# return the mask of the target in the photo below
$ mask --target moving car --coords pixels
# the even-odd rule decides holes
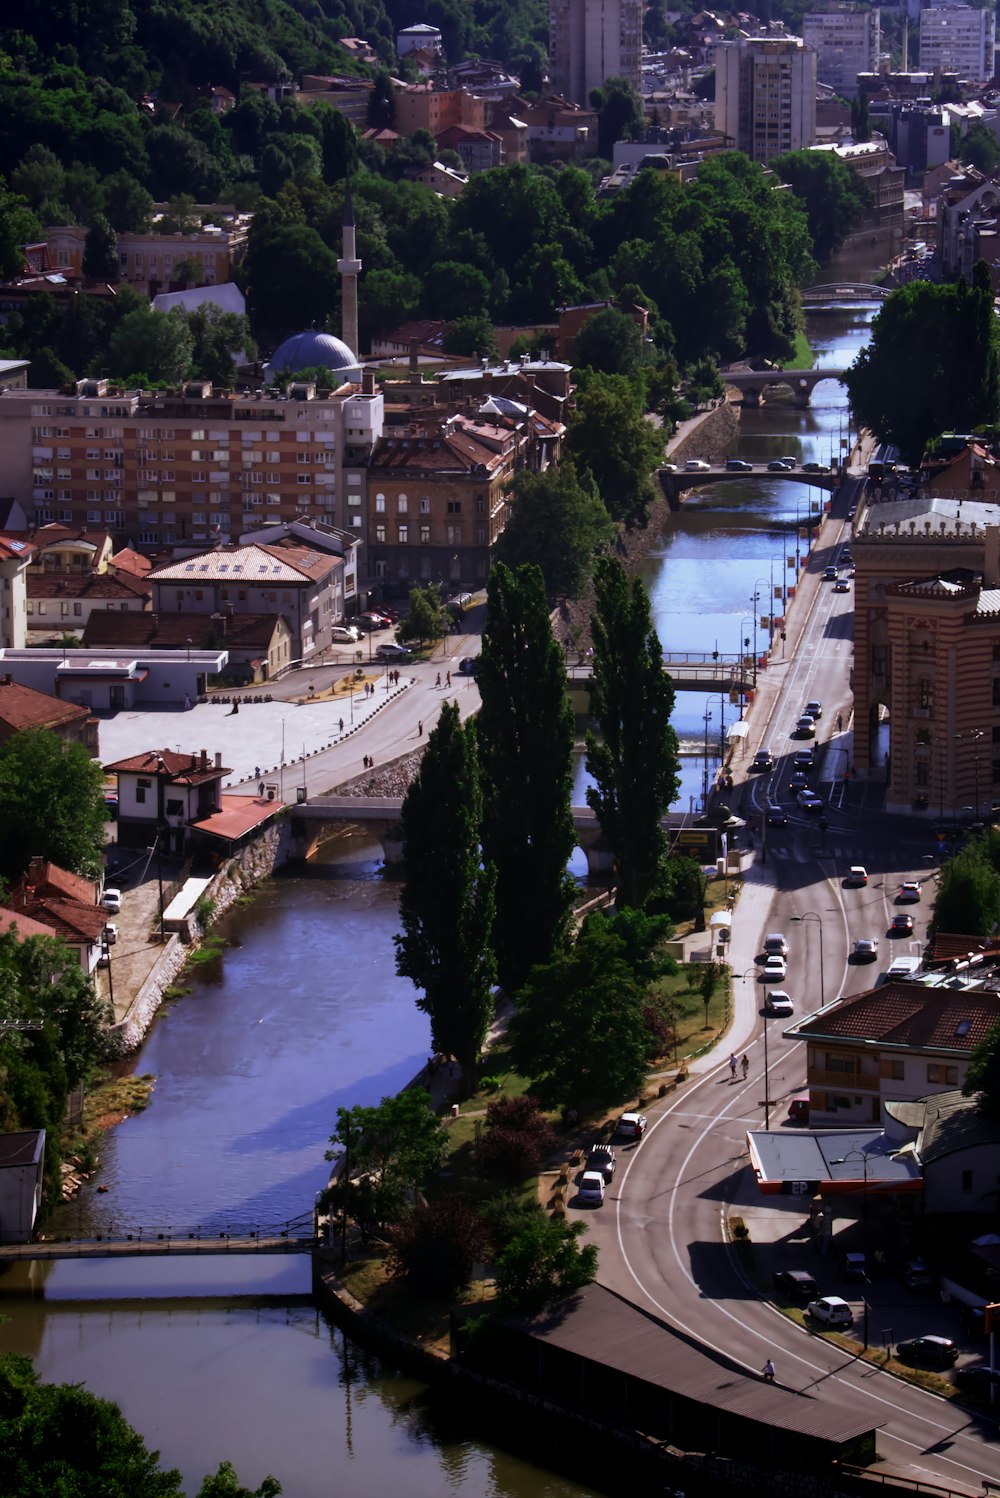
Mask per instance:
[[[741,472],[752,471],[753,465],[751,462],[735,458],[727,459],[725,467],[727,471],[739,471]]]
[[[791,1016],[794,1011],[792,1001],[789,994],[782,990],[772,990],[766,995],[765,1005],[768,1012],[776,1016],[787,1017]]]
[[[838,577],[834,585],[833,592],[840,594],[847,594],[851,589],[851,583],[849,577]]]
[[[788,819],[785,809],[778,804],[773,802],[768,802],[766,809],[766,818],[768,825],[777,826],[786,826]]]
[[[788,947],[787,940],[781,932],[770,932],[765,937],[763,948],[765,955],[779,955],[785,958],[788,954]]]
[[[803,1095],[790,1100],[787,1114],[789,1121],[808,1124],[809,1120],[810,1101],[808,1095]]]
[[[858,961],[874,961],[878,954],[878,939],[859,939],[854,943],[853,956]]]
[[[926,1364],[933,1367],[946,1368],[953,1366],[959,1355],[959,1349],[951,1339],[933,1334],[929,1334],[908,1339],[897,1344],[896,1355],[903,1360]]]
[[[637,1112],[626,1112],[621,1115],[617,1125],[616,1131],[621,1137],[639,1139],[645,1131],[647,1122],[645,1115]]]
[[[804,811],[810,812],[817,812],[821,810],[824,804],[821,797],[811,790],[807,789],[802,789],[797,796],[797,801],[799,805]]]
[[[823,580],[832,581],[836,581],[838,576],[838,570],[835,565],[831,564],[824,567]]]
[[[476,676],[478,669],[478,659],[475,657],[464,657],[460,662],[458,670],[460,674],[468,676]]]
[[[703,459],[688,459],[685,464],[685,470],[690,471],[708,471],[711,465]]]
[[[331,640],[335,643],[356,643],[360,637],[360,633],[356,626],[337,625],[331,628]]]
[[[922,892],[920,883],[916,881],[904,881],[900,886],[896,897],[898,902],[904,903],[920,902]]]
[[[868,1277],[866,1256],[864,1252],[847,1252],[842,1255],[841,1265],[844,1277],[850,1281],[859,1282],[865,1282]]]
[[[614,1149],[609,1144],[595,1144],[589,1151],[586,1167],[587,1171],[596,1171],[601,1173],[606,1181],[613,1177],[616,1167],[616,1157]]]
[[[852,887],[863,887],[867,885],[868,878],[865,866],[855,865],[850,867],[845,880],[845,884]]]
[[[914,928],[914,924],[913,917],[906,913],[897,913],[892,919],[888,933],[892,936],[911,933]]]
[[[804,1270],[780,1270],[773,1275],[774,1287],[791,1301],[808,1302],[818,1295],[818,1287],[812,1275]]]
[[[901,1272],[901,1278],[908,1289],[913,1290],[931,1289],[933,1285],[933,1277],[929,1267],[922,1259],[918,1258],[904,1262]]]
[[[816,761],[814,744],[796,751],[792,761],[794,768],[802,770],[810,770],[815,768]]]
[[[805,770],[795,770],[790,778],[789,785],[792,791],[800,791],[807,788],[808,784],[808,777]]]
[[[785,471],[795,466],[794,462],[789,462],[783,459],[778,459],[768,462],[767,467],[769,471]]]
[[[849,521],[854,519],[856,514],[856,507],[851,507],[847,514],[847,518]]]
[[[816,721],[820,720],[823,716],[822,703],[819,699],[812,699],[805,704],[804,713],[809,715]]]
[[[852,1326],[854,1317],[850,1306],[843,1298],[836,1296],[824,1296],[809,1303],[807,1308],[808,1314],[816,1320],[829,1326]]]
[[[766,957],[761,973],[761,980],[765,982],[783,980],[787,973],[787,964],[785,958],[777,954],[773,954]]]
[[[406,646],[394,643],[383,643],[378,646],[375,653],[376,659],[385,662],[404,662],[411,660],[411,650]]]
[[[796,736],[813,738],[815,736],[816,728],[815,722],[811,715],[805,714],[798,719],[795,730]]]
[[[106,911],[112,914],[116,914],[120,912],[121,908],[121,890],[116,887],[106,887],[105,889],[102,903]]]
[[[582,1175],[578,1189],[578,1201],[583,1204],[603,1205],[605,1190],[605,1179],[603,1173],[598,1170],[587,1170]]]
[[[830,465],[817,461],[809,461],[802,465],[803,471],[811,473],[830,473]]]
[[[755,773],[774,770],[774,759],[769,749],[761,748],[755,754],[749,768],[751,773]]]

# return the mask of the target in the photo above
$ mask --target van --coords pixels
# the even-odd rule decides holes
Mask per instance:
[[[904,979],[913,978],[917,973],[921,965],[921,959],[916,956],[908,956],[895,957],[886,971],[886,979]]]

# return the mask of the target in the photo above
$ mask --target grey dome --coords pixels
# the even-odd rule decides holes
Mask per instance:
[[[358,358],[343,341],[329,334],[313,330],[309,330],[290,336],[283,341],[274,353],[268,366],[270,371],[277,372],[287,370],[293,373],[305,369],[319,367],[339,371],[349,372],[358,369]]]

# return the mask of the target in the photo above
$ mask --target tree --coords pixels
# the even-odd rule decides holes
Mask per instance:
[[[415,587],[410,590],[408,611],[397,631],[398,638],[402,641],[434,642],[446,636],[452,627],[450,617],[442,602],[440,586],[434,582],[424,587]]]
[[[594,1107],[610,1106],[638,1093],[645,1077],[648,1039],[642,1012],[649,986],[637,976],[612,921],[598,913],[587,918],[572,949],[533,969],[517,998],[517,1006],[509,1027],[511,1050],[518,1071],[531,1078],[533,1089],[547,1106],[574,1104],[582,1114]]]
[[[448,1144],[441,1120],[432,1112],[430,1095],[424,1090],[412,1088],[382,1099],[380,1105],[337,1109],[337,1123],[326,1158],[330,1160],[343,1156],[344,1165],[336,1184],[330,1188],[329,1202],[355,1219],[366,1238],[401,1220],[409,1210],[414,1190],[439,1169]]]
[[[492,949],[495,874],[491,865],[482,863],[479,843],[482,797],[474,724],[462,725],[458,705],[446,701],[402,806],[404,881],[399,902],[403,933],[396,937],[397,971],[422,991],[417,1006],[430,1016],[434,1050],[457,1058],[467,1079],[475,1078],[482,1046],[494,1011],[493,992],[495,965]]]
[[[986,1034],[973,1050],[962,1090],[966,1097],[978,1095],[979,1109],[991,1118],[1000,1119],[1000,1023],[996,1023]]]
[[[972,166],[987,176],[992,176],[1000,162],[1000,147],[991,129],[980,121],[974,121],[964,135],[959,134],[959,138],[953,145],[952,155],[964,164]],[[957,127],[952,126],[953,133]]]
[[[591,478],[580,479],[573,461],[552,464],[540,474],[521,469],[511,481],[509,518],[499,541],[496,557],[512,569],[529,562],[541,567],[548,599],[580,597],[590,573],[596,553],[611,542],[615,528]]]
[[[458,318],[451,329],[446,332],[442,341],[443,352],[464,356],[486,358],[492,361],[498,357],[495,335],[490,319],[484,316],[464,316]]]
[[[803,203],[806,210],[815,259],[825,261],[840,248],[870,206],[871,196],[861,176],[831,151],[800,150],[776,157],[771,163],[772,169]]]
[[[118,237],[105,217],[97,216],[86,234],[82,263],[82,269],[85,279],[115,284],[120,278],[120,267],[118,251]]]
[[[609,307],[590,318],[581,329],[577,337],[574,362],[579,367],[590,367],[604,372],[633,378],[637,376],[644,360],[644,347],[640,329],[632,317],[615,307]]]
[[[0,803],[4,811],[0,823],[0,877],[15,878],[24,872],[32,855],[42,856],[73,872],[95,876],[100,871],[106,813],[103,796],[103,772],[81,743],[68,743],[47,730],[28,730],[15,734],[0,747]]]
[[[592,91],[590,104],[596,109],[598,118],[598,156],[610,161],[615,143],[620,140],[641,140],[645,126],[645,118],[642,98],[631,83],[622,77],[614,77],[606,80],[602,88]]]
[[[367,105],[367,124],[369,128],[380,129],[392,129],[395,123],[396,111],[396,93],[391,76],[385,68],[379,68],[374,75]]]
[[[477,1149],[477,1165],[483,1175],[502,1178],[512,1184],[537,1171],[543,1158],[552,1152],[557,1143],[555,1133],[540,1109],[538,1100],[528,1094],[515,1097],[501,1098],[487,1106],[485,1131]]]
[[[406,1277],[418,1292],[435,1296],[449,1296],[470,1282],[475,1263],[486,1261],[491,1250],[491,1236],[486,1223],[475,1207],[461,1197],[449,1194],[437,1200],[421,1205],[403,1222],[391,1229],[388,1268],[391,1277]]]
[[[43,232],[40,223],[23,198],[8,192],[0,178],[0,278],[6,280],[15,278],[22,274],[25,263],[22,245],[39,240]]]
[[[299,224],[272,224],[255,233],[256,225],[251,228],[245,264],[248,282],[247,309],[256,338],[276,340],[288,334],[317,324],[321,326],[339,305],[337,259],[315,229]]]
[[[153,381],[176,384],[186,376],[190,368],[194,341],[185,313],[179,307],[165,313],[146,308],[128,313],[114,330],[108,344],[105,363],[109,373],[118,379],[129,380],[140,374]]]
[[[427,316],[453,320],[466,317],[484,317],[489,303],[489,282],[483,272],[472,266],[453,261],[443,261],[432,267],[424,279],[423,293]]]
[[[538,1215],[527,1217],[497,1258],[497,1290],[507,1309],[517,1312],[534,1312],[592,1282],[597,1272],[598,1253],[594,1244],[581,1247],[578,1240],[586,1231],[585,1224],[578,1222],[571,1224],[563,1219]]]
[[[587,789],[587,800],[615,857],[619,904],[641,907],[658,884],[666,845],[661,821],[678,792],[678,742],[670,721],[674,702],[674,684],[664,670],[660,642],[651,622],[648,596],[640,578],[628,580],[618,558],[607,556],[599,559],[595,571],[596,610],[590,622],[594,650],[590,705],[597,731],[587,733],[587,769],[595,783]]]
[[[873,321],[870,342],[859,354],[845,378],[854,416],[882,441],[896,444],[905,462],[917,465],[931,436],[943,430],[970,431],[996,422],[998,411],[998,339],[987,266],[976,263],[971,287],[962,278],[955,284],[936,285],[918,281],[894,291]]]
[[[1000,837],[992,832],[983,837],[972,840],[958,853],[941,866],[932,922],[933,931],[966,935],[984,939],[1000,919],[1000,873],[997,868],[1000,851]]]
[[[566,443],[566,456],[574,460],[581,475],[585,472],[592,477],[612,518],[632,527],[645,525],[655,495],[651,473],[662,459],[664,434],[644,419],[639,386],[621,376],[592,373],[581,382],[575,411],[570,419]]]
[[[537,962],[546,962],[565,940],[572,895],[567,863],[576,839],[570,809],[574,723],[567,696],[563,655],[552,634],[542,573],[538,567],[525,565],[513,572],[500,562],[492,569],[487,586],[487,613],[477,679],[483,704],[476,723],[484,790],[482,835],[483,855],[497,870],[495,944],[500,983],[514,992]]]

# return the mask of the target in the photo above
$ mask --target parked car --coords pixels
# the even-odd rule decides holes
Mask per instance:
[[[854,943],[853,954],[856,961],[874,961],[878,955],[878,939],[859,939]]]
[[[382,643],[377,648],[375,654],[377,660],[385,662],[405,662],[411,659],[411,650],[406,646],[395,643]]]
[[[112,914],[116,914],[120,912],[121,908],[121,892],[120,888],[114,887],[106,887],[104,892],[103,901],[103,905],[106,911]]]
[[[851,887],[863,887],[867,885],[868,879],[866,868],[860,865],[855,865],[850,867],[844,883]]]
[[[808,1314],[817,1321],[829,1326],[852,1326],[854,1317],[850,1306],[843,1298],[836,1296],[824,1296],[810,1302],[807,1308]]]
[[[610,1180],[614,1175],[616,1168],[616,1157],[614,1149],[609,1144],[595,1144],[589,1151],[586,1167],[587,1171],[597,1171],[601,1173],[605,1180]]]
[[[821,797],[817,795],[814,791],[807,789],[803,789],[798,793],[797,800],[798,804],[802,810],[812,813],[820,811],[824,804]]]
[[[787,973],[787,964],[785,958],[777,954],[773,954],[766,957],[761,972],[761,980],[765,982],[783,980]]]
[[[766,818],[768,825],[777,826],[785,826],[788,820],[787,813],[783,807],[776,803],[772,802],[768,802],[766,809]]]
[[[646,1117],[639,1112],[627,1112],[622,1114],[617,1124],[616,1131],[621,1137],[639,1139],[645,1131],[647,1123]]]
[[[822,702],[818,699],[812,699],[805,704],[804,713],[810,715],[813,719],[817,721],[821,719],[823,715]]]
[[[940,1368],[948,1368],[954,1365],[959,1355],[959,1349],[951,1339],[933,1334],[928,1334],[905,1340],[896,1345],[896,1355],[901,1359]]]
[[[708,462],[701,459],[688,459],[685,464],[686,471],[709,471],[711,466]]]
[[[788,1017],[794,1013],[793,1005],[790,995],[782,990],[772,990],[766,996],[765,1005],[768,1012],[775,1016]]]
[[[377,613],[366,611],[358,616],[357,625],[364,632],[375,632],[390,628],[392,622],[387,616]]]
[[[841,1267],[845,1278],[853,1282],[865,1282],[868,1277],[866,1256],[864,1252],[847,1252],[842,1255],[841,1262]]]
[[[603,1173],[598,1170],[587,1170],[582,1175],[578,1189],[578,1201],[582,1204],[603,1205],[605,1191],[605,1179]]]
[[[972,1364],[956,1370],[955,1377],[959,1386],[969,1393],[982,1397],[989,1398],[991,1388],[996,1387],[996,1399],[1000,1400],[1000,1367],[994,1367],[984,1364]]]
[[[796,725],[795,734],[798,737],[814,738],[816,729],[815,720],[809,714],[804,714],[798,720]]]
[[[735,458],[731,458],[726,461],[726,471],[735,471],[744,472],[753,470],[753,465],[751,462]]]
[[[773,1277],[774,1287],[791,1301],[808,1302],[813,1298],[818,1296],[818,1287],[812,1275],[805,1271],[792,1269],[777,1271]]]
[[[768,932],[765,937],[763,948],[765,955],[779,955],[786,958],[789,950],[787,941],[782,932]]]
[[[933,1288],[933,1276],[929,1267],[922,1259],[918,1258],[904,1262],[900,1274],[902,1280],[907,1288],[914,1291]]]
[[[847,520],[853,520],[856,515],[856,507],[851,507],[847,514]]]
[[[338,625],[331,628],[331,640],[335,643],[356,643],[360,637],[359,629],[355,626]]]
[[[922,892],[920,883],[916,881],[904,881],[900,886],[896,898],[898,902],[904,903],[920,902]]]
[[[835,565],[831,564],[824,567],[823,580],[832,581],[836,581],[838,576],[838,570]]]
[[[105,926],[103,932],[103,942],[106,947],[117,943],[119,931],[119,928],[117,924],[109,922]]]
[[[913,916],[901,912],[894,915],[890,924],[889,931],[889,936],[897,936],[912,933],[914,926]]]
[[[787,1117],[792,1122],[808,1124],[809,1120],[810,1103],[807,1094],[790,1099]]]
[[[478,669],[478,658],[474,657],[464,657],[460,662],[458,670],[460,674],[468,676],[476,676]]]
[[[756,773],[774,770],[774,761],[773,756],[768,749],[762,748],[755,753],[750,766],[750,773]]]

